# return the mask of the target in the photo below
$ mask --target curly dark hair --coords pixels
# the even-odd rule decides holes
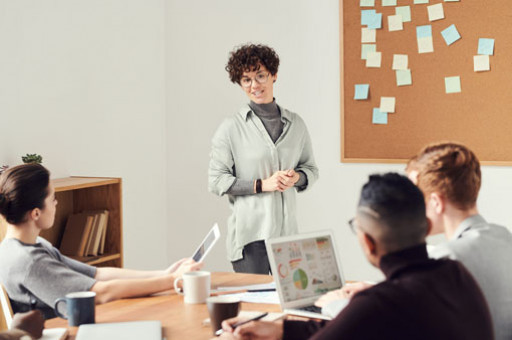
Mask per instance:
[[[248,44],[237,47],[230,53],[230,57],[225,68],[229,74],[230,80],[234,83],[240,84],[240,81],[244,72],[250,72],[255,70],[259,70],[260,64],[263,65],[273,76],[277,73],[279,65],[279,57],[273,49],[265,45],[257,44]]]

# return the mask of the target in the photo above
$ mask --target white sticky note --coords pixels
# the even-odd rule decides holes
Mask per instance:
[[[402,17],[402,22],[411,22],[411,11],[410,6],[399,6],[395,8],[395,14],[403,16]]]
[[[429,0],[414,0],[414,4],[425,4],[429,3]]]
[[[446,2],[458,2],[461,0],[443,0]]]
[[[409,69],[405,70],[396,70],[396,76],[397,86],[401,86],[412,85],[412,79],[411,70]]]
[[[376,41],[376,31],[377,30],[364,27],[363,26],[361,35],[362,37],[361,42],[364,43],[375,43]]]
[[[490,60],[489,55],[478,55],[474,56],[474,71],[477,72],[486,71],[490,71]]]
[[[382,6],[396,6],[397,4],[397,0],[382,0]]]
[[[461,85],[460,76],[454,76],[452,77],[445,77],[445,90],[447,94],[452,93],[460,93],[461,91]]]
[[[381,97],[379,110],[383,112],[392,113],[396,112],[395,111],[395,97]]]
[[[366,67],[373,68],[380,68],[381,66],[381,59],[382,57],[381,52],[369,52],[367,55],[366,63]]]
[[[375,0],[360,0],[360,7],[374,7],[375,5]]]
[[[429,21],[434,21],[444,19],[444,15],[443,4],[441,3],[433,5],[430,6],[427,6],[428,12]]]
[[[396,31],[403,30],[403,26],[402,17],[401,15],[391,15],[389,16],[388,17],[388,30],[391,31]]]
[[[418,52],[421,53],[429,53],[434,52],[433,45],[433,41],[432,37],[423,37],[417,39],[418,41]]]
[[[408,69],[408,55],[402,54],[394,54],[393,57],[393,62],[392,69],[395,70],[404,70]]]
[[[368,53],[372,52],[376,52],[376,44],[362,44],[361,55],[361,59],[366,60],[367,58]]]

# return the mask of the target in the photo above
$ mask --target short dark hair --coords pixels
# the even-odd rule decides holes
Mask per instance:
[[[363,186],[359,203],[359,207],[368,207],[379,216],[370,215],[378,221],[381,228],[378,233],[380,240],[388,251],[395,251],[423,243],[428,230],[428,225],[424,198],[422,193],[407,177],[394,173],[388,173],[381,175],[371,175],[368,182]]]
[[[279,63],[279,58],[276,52],[271,48],[265,45],[257,44],[247,44],[238,47],[230,53],[230,57],[225,68],[229,74],[230,80],[234,83],[240,84],[240,81],[244,72],[258,71],[261,64],[269,71],[271,75],[275,75],[278,71]]]
[[[6,220],[9,224],[18,224],[24,222],[26,217],[26,213],[36,208],[44,209],[45,200],[49,193],[48,190],[50,176],[49,171],[40,164],[32,163],[15,166],[6,170],[0,175],[0,213]]]

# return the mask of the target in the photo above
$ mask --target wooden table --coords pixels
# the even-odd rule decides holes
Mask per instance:
[[[185,304],[182,297],[173,291],[163,295],[140,298],[124,299],[96,306],[96,322],[100,323],[145,320],[161,320],[163,331],[163,336],[169,340],[174,339],[208,339],[212,337],[211,327],[202,325],[203,320],[209,317],[206,304]],[[272,277],[267,275],[228,273],[212,273],[212,289],[222,286],[237,286],[272,282]],[[242,303],[242,310],[251,311],[258,311],[281,312],[280,306],[275,304],[264,304]],[[62,327],[68,327],[67,320],[57,318],[49,320],[45,323],[45,328]],[[67,339],[74,339],[78,328],[69,326],[70,335]]]

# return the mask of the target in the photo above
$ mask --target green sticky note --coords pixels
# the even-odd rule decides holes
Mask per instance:
[[[382,6],[396,6],[397,4],[397,0],[382,0]]]
[[[429,2],[429,0],[414,0],[414,4],[428,4]]]
[[[395,8],[395,14],[397,15],[401,15],[402,17],[402,22],[411,22],[411,13],[410,6],[399,6]]]
[[[375,0],[360,0],[360,7],[374,7],[375,5]]]
[[[396,76],[397,86],[401,86],[412,85],[412,79],[411,70],[409,69],[405,70],[396,70]]]
[[[455,76],[451,77],[445,77],[445,85],[446,93],[460,93],[461,91],[461,87],[460,76]]]
[[[367,54],[371,52],[376,52],[376,44],[362,44],[361,55],[361,59],[366,60],[367,58]]]

